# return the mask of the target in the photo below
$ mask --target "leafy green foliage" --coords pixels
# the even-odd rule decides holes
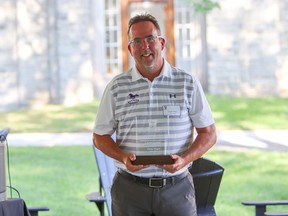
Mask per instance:
[[[194,9],[195,12],[198,13],[208,13],[214,9],[216,8],[220,9],[220,5],[219,3],[212,0],[186,0],[187,3],[192,5]]]

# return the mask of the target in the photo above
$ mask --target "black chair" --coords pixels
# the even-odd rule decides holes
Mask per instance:
[[[265,214],[263,215],[268,216],[288,216],[288,212],[265,212]]]
[[[192,166],[189,170],[193,177],[195,191],[197,210],[197,216],[216,216],[216,212],[214,207],[222,178],[224,172],[224,168],[215,162],[205,158],[199,158],[198,160],[194,161]]]
[[[30,214],[30,216],[38,216],[39,215],[39,211],[49,211],[49,208],[47,207],[28,207],[28,210]]]
[[[288,213],[282,212],[283,213],[277,212],[266,212],[266,210],[267,206],[284,205],[288,205],[288,200],[263,200],[261,201],[248,201],[242,202],[243,205],[250,206],[255,206],[255,216],[274,215],[272,216],[284,215],[288,215]]]
[[[200,158],[194,162],[192,166],[189,170],[193,177],[195,187],[197,210],[198,208],[198,216],[216,216],[216,213],[214,207],[221,181],[224,170],[224,168],[218,164],[210,160],[204,158]],[[112,159],[103,154],[103,153],[94,147],[93,148],[99,172],[100,180],[100,190],[97,192],[93,192],[86,195],[87,200],[95,203],[99,210],[101,216],[104,216],[104,202],[107,206],[108,214],[111,215],[111,200],[110,189],[112,184],[112,180],[116,170]]]

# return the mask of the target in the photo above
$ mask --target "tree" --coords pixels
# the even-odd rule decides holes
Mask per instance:
[[[215,8],[219,8],[220,10],[220,4],[216,1],[218,0],[186,0],[186,2],[192,5],[196,13],[208,13],[214,9]]]

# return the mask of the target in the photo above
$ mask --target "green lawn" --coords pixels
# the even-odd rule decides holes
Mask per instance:
[[[288,98],[274,98],[270,97],[266,98],[247,98],[207,95],[216,120],[216,125],[218,130],[225,129],[238,129],[242,130],[265,129],[288,129]],[[95,118],[99,104],[99,101],[95,101],[91,103],[82,104],[72,107],[59,106],[55,105],[49,105],[37,110],[23,110],[7,112],[0,112],[0,128],[7,127],[11,128],[11,131],[16,133],[31,132],[70,132],[91,131]]]
[[[216,206],[217,213],[221,216],[251,216],[255,215],[255,207],[245,206],[241,204],[242,201],[257,200],[279,200],[283,199],[288,200],[287,188],[288,162],[287,153],[265,152],[260,151],[244,152],[225,152],[212,150],[205,156],[222,164],[225,169],[223,177],[217,199]],[[273,206],[268,208],[268,210],[279,211],[288,211],[288,206]]]
[[[46,206],[50,208],[50,212],[43,212],[39,215],[48,216],[82,216],[99,215],[95,204],[88,202],[85,197],[87,193],[99,190],[98,172],[92,149],[92,147],[85,147],[36,147],[10,148],[10,165],[12,181],[12,186],[18,190],[28,206]],[[17,193],[13,192],[13,197],[17,197]],[[8,196],[10,196],[10,191],[8,191]]]
[[[82,216],[99,215],[96,206],[85,199],[86,194],[98,189],[98,174],[93,153],[91,147],[71,146],[67,147],[10,147],[10,165],[12,180],[12,186],[18,189],[29,206],[48,206],[52,211],[39,214],[45,216]],[[224,166],[225,171],[217,200],[216,207],[219,216],[246,216],[254,215],[254,208],[241,205],[241,201],[265,199],[288,199],[287,189],[288,161],[287,153],[254,151],[246,152],[225,152],[211,149],[205,156],[216,161]],[[215,117],[217,130],[228,129],[246,130],[263,129],[288,129],[288,98],[245,98],[214,96],[208,95],[208,99]],[[11,133],[38,132],[76,132],[91,131],[100,101],[95,101],[91,103],[70,107],[50,105],[37,110],[23,110],[0,113],[0,129],[6,127],[11,128]],[[279,210],[279,206],[268,209]],[[14,191],[13,196],[18,196]]]
[[[256,98],[233,97],[221,96],[213,96],[209,95],[208,97],[214,116],[216,120],[216,125],[218,129],[235,129],[244,130],[267,129],[288,129],[288,98],[278,98],[274,97]]]
[[[96,115],[99,104],[98,100],[91,103],[81,104],[72,107],[68,107],[61,105],[48,105],[44,107],[37,109],[27,109],[15,111],[7,112],[0,112],[0,128],[7,127],[11,128],[11,132],[19,133],[42,132],[80,132],[91,131]]]
[[[47,206],[51,209],[50,212],[44,212],[40,215],[51,216],[83,216],[100,215],[94,203],[90,203],[84,198],[87,193],[98,190],[98,174],[93,153],[91,147],[79,147],[25,147],[21,148],[17,147],[10,148],[10,164],[13,187],[17,188],[21,194],[21,196],[29,206]],[[217,212],[219,216],[250,216],[254,215],[254,208],[241,205],[241,201],[249,200],[270,199],[288,199],[287,189],[288,159],[287,154],[283,153],[277,153],[256,151],[250,152],[227,152],[212,150],[205,156],[216,161],[224,166],[225,170],[218,196],[216,206]],[[276,206],[271,210],[280,210]],[[15,197],[17,193],[13,193]]]

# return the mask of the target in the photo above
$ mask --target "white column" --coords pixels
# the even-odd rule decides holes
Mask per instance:
[[[105,44],[105,1],[103,0],[91,0],[91,33],[92,55],[93,68],[94,78],[94,93],[95,97],[101,97],[102,94],[107,83],[106,78],[105,80],[106,74],[105,67],[106,63]]]

